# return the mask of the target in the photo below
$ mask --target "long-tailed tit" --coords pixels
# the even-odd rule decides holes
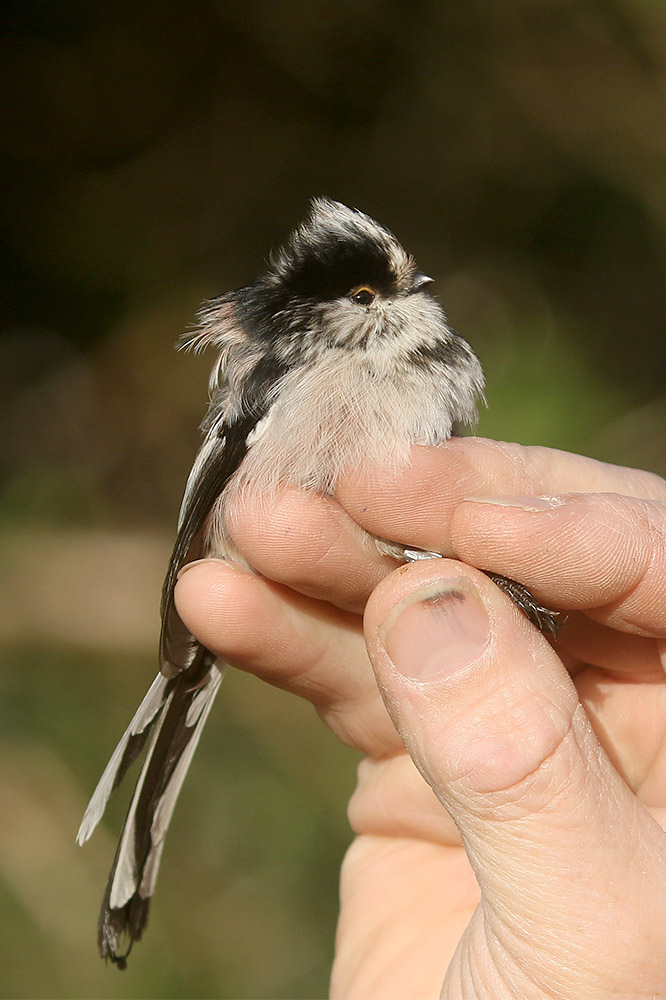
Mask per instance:
[[[189,633],[177,614],[173,596],[177,575],[185,563],[204,556],[237,558],[225,527],[225,513],[234,496],[251,484],[253,491],[270,493],[286,483],[331,494],[340,471],[369,461],[398,467],[408,462],[411,444],[437,445],[447,440],[459,425],[473,423],[484,382],[480,363],[466,342],[452,332],[438,303],[428,292],[429,281],[391,233],[363,213],[328,199],[314,200],[307,218],[273,257],[269,269],[253,283],[213,300],[203,309],[199,328],[184,344],[197,350],[211,346],[219,352],[210,379],[210,407],[204,424],[205,438],[189,477],[179,517],[177,537],[163,588],[159,672],[108,763],[85,813],[77,839],[84,844],[100,820],[110,795],[147,742],[148,748],[121,835],[101,909],[97,936],[101,955],[124,969],[129,951],[145,928],[165,838],[175,803],[221,680],[224,666]],[[522,586],[490,573],[543,632],[557,633],[557,615],[539,607]],[[424,554],[377,539],[381,551],[413,559]]]

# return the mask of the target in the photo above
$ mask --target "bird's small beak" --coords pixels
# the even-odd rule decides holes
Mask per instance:
[[[413,277],[411,287],[411,292],[416,292],[422,289],[426,285],[433,282],[433,278],[421,272],[417,272]]]

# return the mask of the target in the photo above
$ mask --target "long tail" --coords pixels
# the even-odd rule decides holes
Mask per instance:
[[[77,836],[79,845],[88,840],[102,816],[110,796],[149,738],[150,742],[121,834],[102,904],[98,926],[98,944],[101,956],[123,969],[134,942],[140,939],[147,922],[150,900],[154,890],[165,839],[175,804],[223,675],[206,649],[199,647],[191,666],[170,680],[158,674],[113,754],[92,796]]]

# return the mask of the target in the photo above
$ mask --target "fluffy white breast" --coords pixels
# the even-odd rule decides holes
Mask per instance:
[[[367,461],[397,467],[406,462],[411,443],[436,444],[450,436],[454,421],[474,419],[477,383],[440,363],[419,365],[409,362],[405,354],[388,359],[377,352],[330,350],[320,357],[316,364],[293,370],[282,378],[273,406],[248,441],[251,445],[231,488],[240,490],[248,483],[261,492],[273,493],[280,484],[291,484],[330,493],[341,471]]]

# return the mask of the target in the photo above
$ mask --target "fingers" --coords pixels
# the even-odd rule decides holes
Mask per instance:
[[[377,536],[454,556],[460,537],[453,543],[450,530],[451,517],[466,496],[486,497],[496,495],[540,496],[572,491],[603,491],[666,501],[666,482],[650,473],[621,468],[552,449],[520,446],[477,438],[452,439],[440,448],[413,448],[411,466],[397,473],[384,470],[357,471],[339,481],[335,499],[288,487],[272,500],[247,494],[229,513],[229,527],[233,540],[250,564],[263,574],[298,591],[351,610],[360,611],[373,588],[396,564],[380,554],[358,525]],[[507,574],[508,570],[502,565],[496,571]],[[493,569],[480,561],[473,564]]]
[[[658,637],[666,637],[666,503],[641,500],[612,493],[588,493],[542,498],[490,497],[460,503],[452,516],[449,535],[459,559],[513,577],[529,587],[542,602],[555,601],[558,607],[586,610],[595,620],[625,632]]]
[[[541,447],[529,447],[477,438],[453,438],[440,448],[413,448],[410,467],[396,472],[377,468],[356,470],[337,484],[336,495],[345,509],[356,522],[375,535],[453,555],[447,524],[451,513],[465,497],[501,495],[539,496],[565,492],[593,492],[610,491],[638,497],[666,500],[666,482],[653,474],[606,464],[585,457]]]
[[[263,580],[228,562],[217,560],[203,560],[189,566],[180,576],[175,591],[175,600],[179,615],[198,640],[223,660],[311,701],[336,734],[346,743],[374,756],[394,753],[401,745],[381,700],[367,657],[359,619],[355,616]]]
[[[234,543],[254,569],[272,579],[288,586],[293,590],[327,601],[347,610],[362,611],[368,595],[384,575],[396,566],[395,561],[380,555],[373,541],[348,515],[333,498],[291,487],[284,489],[277,497],[265,497],[246,492],[228,513],[228,529]]]
[[[382,696],[413,760],[457,824],[484,898],[465,938],[503,957],[517,976],[515,996],[556,992],[561,996],[606,995],[600,985],[624,995],[658,995],[663,986],[663,955],[666,939],[661,887],[666,869],[666,837],[645,809],[639,805],[599,747],[570,679],[548,642],[532,630],[508,600],[483,575],[459,563],[435,560],[402,568],[379,585],[367,607],[365,625],[368,647]],[[453,963],[447,982],[452,997],[462,969]],[[499,980],[493,992],[493,970],[490,966],[488,995],[506,995]],[[456,955],[464,971],[465,950]]]

